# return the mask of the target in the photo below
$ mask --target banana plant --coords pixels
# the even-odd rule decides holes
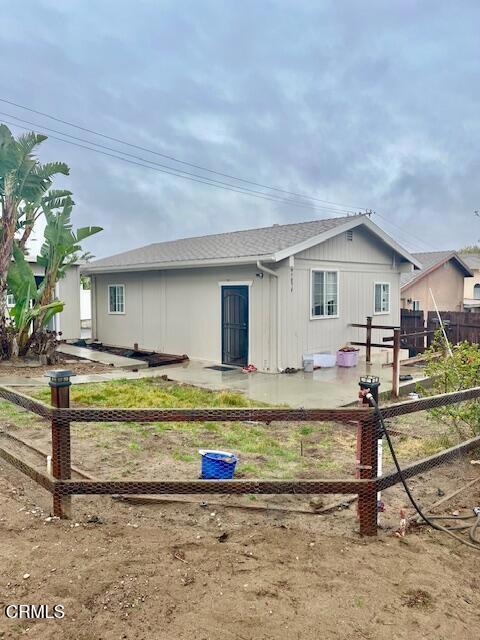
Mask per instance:
[[[43,211],[46,221],[46,226],[44,232],[44,241],[37,259],[37,263],[44,268],[45,276],[39,288],[38,306],[40,310],[33,323],[34,333],[46,324],[45,318],[52,315],[49,306],[54,296],[55,285],[65,274],[66,268],[76,261],[82,250],[81,242],[87,238],[103,230],[100,226],[91,226],[79,228],[74,232],[71,221],[71,215],[74,204],[72,198],[68,195],[63,197],[60,205],[55,207],[56,203],[43,205]]]
[[[31,215],[33,209],[52,184],[54,176],[58,174],[68,175],[69,170],[66,164],[59,162],[41,164],[35,156],[36,148],[48,137],[32,132],[15,138],[7,127],[1,123],[0,128],[0,359],[8,356],[9,346],[6,337],[6,299],[7,277],[13,254],[13,248],[20,219],[23,215],[28,218],[27,228],[34,223],[35,214]]]
[[[42,207],[46,222],[44,233],[44,241],[36,262],[43,268],[44,274],[42,282],[37,286],[34,274],[18,243],[13,248],[14,261],[10,267],[8,277],[8,286],[15,299],[15,304],[10,312],[17,334],[18,355],[25,355],[39,331],[46,327],[53,316],[63,310],[65,302],[54,298],[55,285],[65,274],[67,267],[74,263],[82,250],[81,241],[103,230],[99,226],[80,227],[74,233],[71,221],[71,215],[74,203],[70,195],[62,192],[61,198],[43,198]]]
[[[10,293],[14,295],[15,305],[9,312],[16,332],[16,339],[19,355],[25,355],[31,340],[31,326],[36,321],[39,329],[45,327],[53,316],[63,310],[64,304],[59,299],[52,300],[47,304],[43,305],[38,302],[42,291],[37,285],[31,266],[26,260],[22,251],[18,245],[14,245],[13,252],[14,260],[10,267],[7,280]]]

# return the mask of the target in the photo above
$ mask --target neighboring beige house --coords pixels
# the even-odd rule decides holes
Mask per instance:
[[[66,269],[65,277],[60,280],[56,286],[56,296],[65,303],[64,310],[60,313],[55,315],[49,328],[62,333],[61,339],[79,339],[81,335],[80,318],[80,265],[74,264]],[[35,258],[28,259],[38,284],[43,280],[44,270],[40,265],[38,265]],[[7,306],[11,308],[14,304],[13,296],[7,295]]]
[[[480,254],[460,254],[461,258],[468,266],[473,273],[473,277],[466,277],[464,281],[464,306],[465,310],[474,311],[480,311]]]
[[[364,323],[369,315],[378,316],[377,321],[385,325],[400,324],[400,275],[422,265],[364,214],[346,217],[283,225],[158,243],[92,262],[82,267],[82,271],[92,277],[92,336],[108,345],[132,348],[135,343],[141,348],[176,354],[186,354],[192,359],[240,366],[253,362],[260,370],[268,371],[301,366],[303,354],[324,351],[334,351],[350,340],[365,340],[365,330],[352,328],[350,323]]]
[[[421,270],[402,275],[401,282],[401,308],[415,310],[422,310],[426,312],[435,310],[433,296],[439,311],[464,311],[464,280],[474,275],[462,258],[454,251],[437,251],[439,252],[420,253],[412,254],[415,259],[423,265]]]

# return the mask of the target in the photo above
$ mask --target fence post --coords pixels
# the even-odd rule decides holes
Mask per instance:
[[[54,478],[58,480],[66,480],[71,478],[70,422],[53,418],[51,425],[52,451],[52,473]],[[70,376],[75,375],[72,371],[66,370],[52,370],[45,375],[49,378],[49,385],[51,389],[51,405],[56,408],[68,408],[70,405]],[[54,491],[53,500],[53,509],[54,515],[63,518],[70,518],[71,514],[71,496],[66,496],[60,495]]]
[[[357,446],[356,479],[375,480],[378,474],[379,447],[378,442],[379,435],[378,419],[372,413],[359,422],[357,430]],[[377,536],[378,504],[376,486],[372,483],[371,487],[365,488],[358,496],[358,513],[360,534],[367,536]],[[368,375],[360,377],[359,385],[361,390],[360,397],[363,395],[363,404],[367,405],[371,404],[362,393],[370,390],[377,404],[379,400],[379,390],[380,382],[378,377]]]
[[[372,328],[372,318],[371,316],[367,316],[367,320],[366,322],[367,326],[366,333],[366,362],[367,364],[371,364],[371,350]]]
[[[401,328],[394,328],[393,351],[393,355],[392,378],[392,398],[398,398],[399,394],[400,360],[400,342]]]
[[[361,421],[359,425],[359,449],[357,463],[357,478],[367,480],[374,480],[377,476],[377,430],[375,421],[371,416]],[[358,511],[360,535],[373,536],[377,534],[377,497],[376,486],[372,482],[372,486],[364,489],[358,496]]]

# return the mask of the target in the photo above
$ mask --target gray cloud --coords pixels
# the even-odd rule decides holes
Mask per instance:
[[[326,199],[375,209],[402,230],[380,219],[376,221],[410,249],[460,247],[480,236],[473,210],[480,207],[479,170],[479,4],[474,0],[456,5],[436,0],[419,3],[407,0],[358,2],[261,0],[131,2],[106,0],[100,2],[32,0],[14,5],[2,1],[2,38],[0,42],[0,96],[145,147],[227,173]],[[162,239],[252,226],[322,217],[321,213],[223,191],[145,169],[50,139],[42,150],[42,159],[61,158],[71,165],[71,177],[61,181],[75,192],[77,224],[102,224],[106,233],[91,239],[89,247],[98,257]],[[94,141],[93,137],[0,102],[0,110]],[[160,162],[162,158],[96,138],[101,143]]]

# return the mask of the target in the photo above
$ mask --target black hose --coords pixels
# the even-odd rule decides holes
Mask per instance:
[[[415,510],[422,519],[430,526],[434,529],[448,534],[463,544],[480,551],[480,540],[476,538],[476,532],[480,524],[480,514],[461,518],[464,519],[476,517],[476,521],[470,528],[468,524],[457,527],[448,528],[434,522],[434,520],[457,519],[461,519],[456,516],[429,516],[425,515],[413,496],[407,484],[396,454],[392,441],[385,425],[383,417],[379,408],[378,404],[372,394],[368,393],[366,396],[371,406],[374,408],[381,425],[383,433],[386,439],[396,468],[401,482],[410,501]],[[469,535],[471,542],[453,533],[453,529],[468,529],[469,528]]]

